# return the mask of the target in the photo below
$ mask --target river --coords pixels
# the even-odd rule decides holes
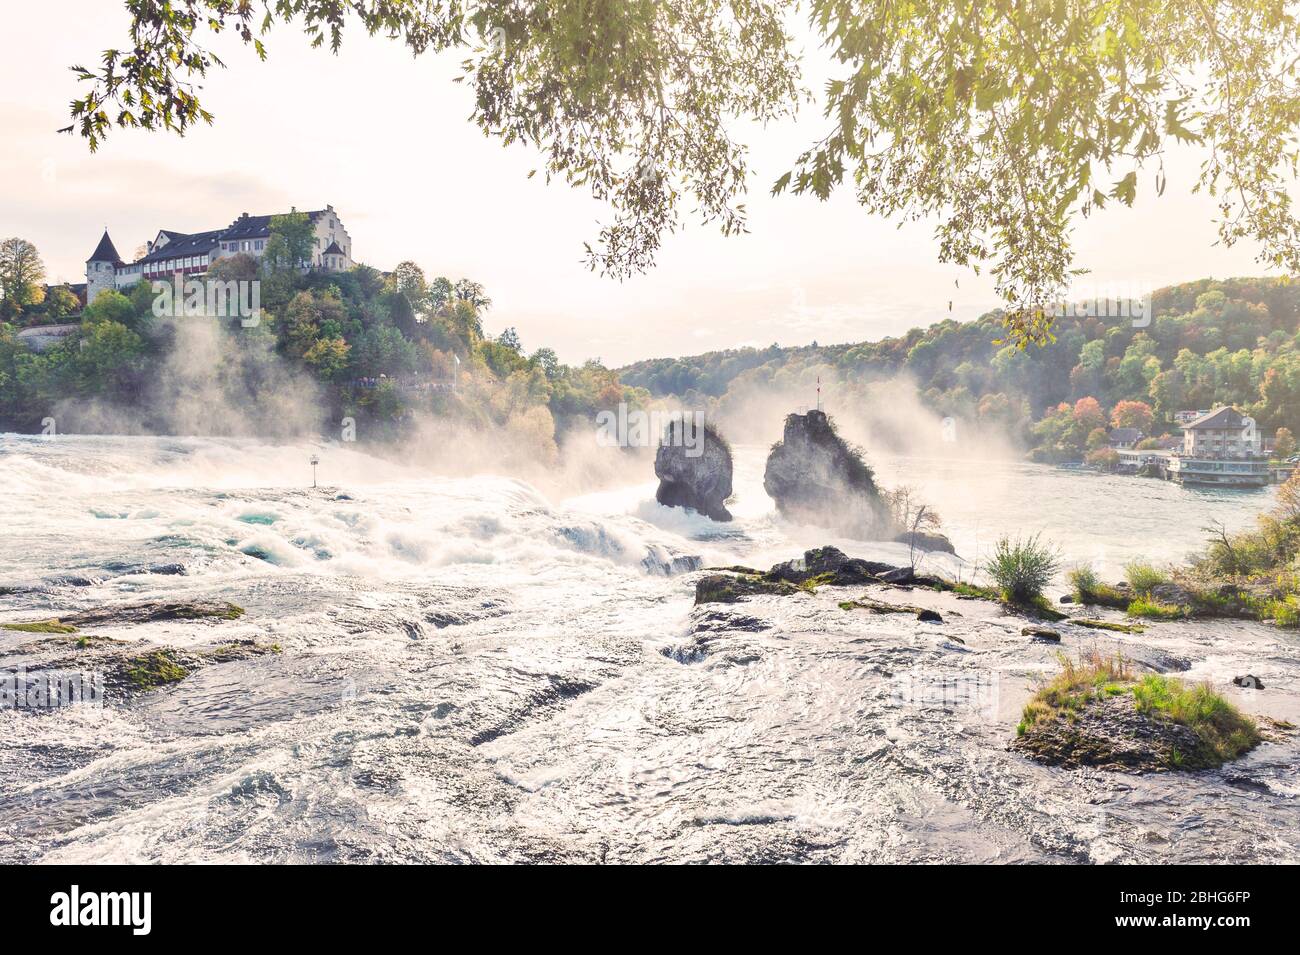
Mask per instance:
[[[779,521],[761,489],[762,449],[737,448],[736,522],[722,525],[653,503],[654,480],[565,499],[508,477],[437,478],[338,444],[285,446],[203,438],[1,438],[0,481],[8,507],[0,536],[0,622],[37,620],[95,607],[163,600],[229,599],[248,611],[235,621],[174,621],[93,628],[93,635],[184,648],[243,638],[278,644],[279,653],[210,666],[173,685],[128,699],[40,712],[0,709],[0,861],[1061,861],[1300,861],[1296,741],[1266,745],[1222,771],[1144,777],[1044,768],[1004,749],[1033,682],[1056,667],[1055,649],[1029,644],[996,606],[919,593],[946,616],[941,628],[898,615],[845,614],[834,591],[694,609],[692,573],[667,573],[675,557],[763,566],[831,541],[853,554],[901,562],[902,545],[846,541]],[[1152,480],[1101,477],[1021,464],[882,458],[874,462],[882,483],[913,483],[939,510],[962,559],[932,558],[934,569],[969,575],[998,534],[1043,532],[1069,561],[1090,561],[1112,577],[1132,556],[1171,561],[1198,547],[1210,522],[1246,527],[1273,492],[1196,492]],[[1300,645],[1293,635],[1254,623],[1159,624],[1122,645],[1139,662],[1211,681],[1251,711],[1296,719]],[[33,652],[33,634],[0,630],[1,667],[19,665]],[[1066,626],[1064,650],[1115,646],[1116,638]],[[927,689],[955,682],[993,689],[933,705]],[[1268,689],[1236,692],[1228,681],[1248,670]],[[320,488],[310,489],[310,454],[320,454]]]

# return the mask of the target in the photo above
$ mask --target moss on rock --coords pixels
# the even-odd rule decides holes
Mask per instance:
[[[163,648],[125,661],[125,676],[137,690],[150,690],[167,684],[180,682],[192,671],[178,661],[174,652]]]
[[[771,595],[784,596],[801,592],[799,588],[787,582],[768,580],[761,576],[756,576],[733,574],[710,574],[697,581],[695,604],[714,603],[733,603],[744,597],[760,595]]]
[[[29,633],[56,634],[69,634],[77,632],[78,627],[64,623],[57,619],[50,619],[41,621],[0,624],[0,629]]]

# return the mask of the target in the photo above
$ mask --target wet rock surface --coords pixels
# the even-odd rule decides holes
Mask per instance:
[[[1146,772],[1176,769],[1202,746],[1196,733],[1186,726],[1136,712],[1131,696],[1121,695],[1091,701],[1079,711],[1075,719],[1059,719],[1035,725],[1011,743],[1011,748],[1044,763],[1065,768],[1089,767],[1126,772]]]
[[[60,622],[80,628],[97,625],[129,625],[161,621],[210,619],[217,620],[233,620],[243,615],[243,608],[226,601],[165,601],[111,606],[67,614],[58,618]]]
[[[863,462],[861,455],[838,435],[824,412],[813,410],[805,414],[790,414],[785,420],[783,438],[770,451],[764,474],[764,488],[783,517],[794,521],[832,529],[847,536],[871,539],[888,530],[889,520],[871,469]]]
[[[831,574],[830,584],[843,586],[874,582],[882,575],[899,570],[894,564],[851,558],[832,545],[806,551],[802,557],[776,564],[767,573],[768,578],[796,583],[801,583]]]
[[[896,535],[893,539],[895,542],[905,544],[920,551],[929,552],[939,552],[951,554],[955,554],[955,547],[945,535],[934,532],[905,532]]]
[[[716,603],[733,603],[744,597],[763,595],[785,596],[800,593],[799,589],[788,582],[734,574],[713,574],[700,578],[696,583],[695,604]]]
[[[18,639],[30,634],[31,638],[0,649],[0,665],[23,673],[28,686],[45,687],[76,686],[77,699],[117,703],[125,702],[138,695],[177,682],[208,666],[281,652],[277,643],[238,638],[185,647],[163,645],[147,639],[127,639],[86,632],[84,628],[103,626],[116,628],[165,622],[232,621],[245,615],[242,607],[226,601],[153,601],[108,606],[66,613],[44,620],[0,623],[0,630]],[[44,703],[37,707],[19,707],[27,712],[49,711]]]
[[[19,646],[0,655],[6,669],[22,667],[28,687],[41,683],[56,686],[76,680],[81,701],[97,699],[108,705],[124,703],[137,696],[183,680],[198,671],[214,664],[222,664],[280,652],[279,645],[243,638],[185,648],[162,646],[147,640],[118,640],[104,637],[67,635],[47,638]],[[43,704],[39,707],[22,707],[26,713],[47,712]]]
[[[705,426],[696,433],[694,424],[675,420],[670,425],[655,457],[655,474],[660,480],[655,499],[665,506],[689,508],[716,521],[729,522],[733,517],[725,506],[733,491],[733,465],[730,446],[712,426]],[[683,435],[691,437],[691,441],[682,440]]]

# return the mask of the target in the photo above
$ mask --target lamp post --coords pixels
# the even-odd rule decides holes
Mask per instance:
[[[310,463],[313,470],[313,488],[317,488],[316,468],[319,463],[319,459],[317,455],[313,454],[310,458]]]

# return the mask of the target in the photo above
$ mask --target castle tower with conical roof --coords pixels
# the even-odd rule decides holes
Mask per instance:
[[[89,306],[102,291],[116,289],[116,269],[123,264],[106,228],[103,236],[86,264],[86,301]]]

